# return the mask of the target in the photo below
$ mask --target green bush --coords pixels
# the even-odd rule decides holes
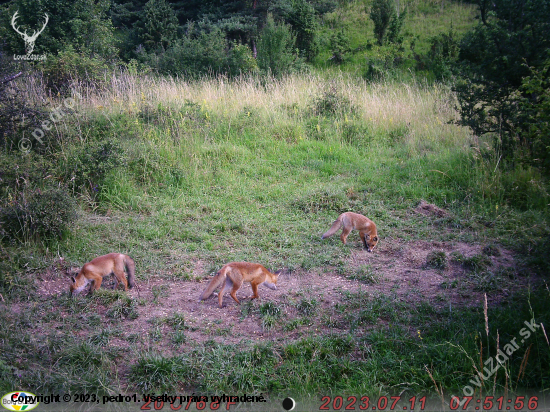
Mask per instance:
[[[372,4],[369,16],[373,20],[374,26],[374,34],[377,40],[379,45],[382,45],[393,13],[393,0],[374,0]]]
[[[457,66],[460,47],[456,34],[451,27],[448,33],[442,33],[430,39],[430,49],[426,55],[422,56],[417,55],[415,56],[418,62],[418,68],[421,70],[427,70],[431,72],[437,80],[441,80],[451,77],[453,74],[453,67]]]
[[[98,87],[103,86],[106,80],[105,74],[108,69],[105,59],[97,55],[91,56],[81,53],[76,52],[70,44],[56,55],[49,57],[42,66],[42,72],[46,80],[46,84],[49,89],[64,95],[68,94],[71,87],[76,84]]]
[[[46,191],[37,190],[28,194],[22,193],[4,207],[0,208],[0,220],[1,224],[0,238],[12,241],[27,242],[32,240],[39,241],[46,241],[62,238],[63,234],[76,219],[76,201],[62,189],[51,189]]]
[[[235,76],[241,74],[253,73],[257,71],[258,67],[257,62],[252,53],[249,47],[243,44],[235,44],[228,50],[227,65],[228,75]]]
[[[346,115],[354,115],[357,111],[357,107],[345,96],[341,94],[335,86],[332,86],[327,90],[318,98],[314,99],[313,106],[313,110],[316,115],[325,116],[337,116],[342,117]]]
[[[27,99],[25,94],[19,92],[16,87],[16,76],[21,72],[19,67],[14,64],[13,60],[10,61],[0,47],[0,147],[7,151],[12,151],[25,150],[25,144],[32,143],[31,133],[37,128],[44,117],[44,109],[36,106]]]
[[[150,0],[144,5],[141,15],[141,19],[136,23],[138,35],[140,39],[148,50],[166,49],[174,40],[177,34],[178,20],[174,11],[169,3],[165,0]]]
[[[267,18],[266,24],[261,32],[257,47],[257,59],[260,70],[278,77],[296,70],[300,64],[300,60],[295,53],[295,48],[296,39],[288,25],[281,23],[276,23],[270,13]]]
[[[447,257],[444,251],[431,251],[427,256],[426,261],[426,265],[427,267],[431,267],[437,269],[445,269],[447,266]]]
[[[332,35],[330,39],[330,48],[332,55],[331,59],[333,63],[339,64],[344,62],[346,58],[346,54],[348,54],[351,50],[350,45],[349,47],[350,41],[349,36],[347,36],[343,29]]]
[[[108,172],[121,165],[125,162],[125,157],[123,149],[116,143],[109,141],[103,141],[99,142],[92,142],[85,145],[76,150],[68,159],[68,164],[66,167],[65,176],[69,181],[73,182],[74,188],[88,190],[95,199]]]
[[[300,52],[308,61],[312,61],[319,51],[317,35],[318,26],[314,8],[307,0],[291,0],[287,2],[280,0],[280,6],[284,20],[291,25],[293,33],[296,35],[296,47]]]
[[[495,148],[503,160],[500,165],[525,160],[544,168],[545,172],[549,174],[548,125],[550,110],[548,90],[550,74],[548,55],[550,44],[550,9],[546,0],[531,0],[525,3],[505,0],[496,0],[483,3],[481,23],[464,37],[460,46],[460,59],[465,79],[454,86],[459,103],[460,124],[471,128],[474,134],[479,136],[487,134],[493,138]]]

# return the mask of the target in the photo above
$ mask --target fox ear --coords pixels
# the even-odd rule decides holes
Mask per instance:
[[[76,280],[74,276],[72,276],[71,279],[73,283],[76,283]]]

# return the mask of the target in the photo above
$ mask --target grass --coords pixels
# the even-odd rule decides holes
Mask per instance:
[[[412,327],[424,325],[413,333],[397,325],[378,328],[362,337],[346,334],[310,337],[284,345],[265,343],[252,345],[243,351],[241,346],[215,344],[205,347],[197,347],[185,354],[167,358],[149,354],[142,354],[132,369],[131,379],[144,388],[156,388],[160,390],[173,390],[184,376],[202,392],[210,394],[232,391],[249,393],[274,392],[284,389],[299,397],[328,390],[338,394],[375,393],[382,382],[385,388],[384,393],[395,393],[404,377],[409,378],[409,393],[419,395],[430,392],[431,383],[424,372],[424,365],[430,365],[436,379],[447,391],[460,389],[471,376],[470,367],[459,354],[464,351],[472,356],[479,348],[484,348],[484,359],[495,355],[498,345],[495,335],[486,336],[482,333],[484,320],[481,308],[453,313],[438,311],[428,306],[417,308],[406,316]],[[505,329],[499,330],[500,336],[517,336],[524,325],[519,319],[529,318],[529,305],[517,305],[491,310],[488,318],[491,325],[496,322]],[[522,385],[530,381],[535,384],[548,357],[548,349],[542,333],[539,329],[532,341],[532,349],[546,361],[535,361],[521,378]],[[516,376],[520,364],[509,362],[507,376]],[[529,303],[544,306],[533,309],[541,315],[549,304],[538,299]],[[500,372],[497,377],[498,388],[502,389],[507,374]],[[510,383],[510,388],[519,387],[520,379]],[[475,340],[467,335],[477,328]],[[515,317],[513,313],[518,308],[522,317]],[[385,373],[383,378],[377,376],[382,369]],[[398,322],[400,314],[391,319]],[[525,354],[526,346],[520,351]]]
[[[324,15],[321,24],[320,39],[321,51],[314,61],[315,67],[331,72],[340,70],[365,75],[367,68],[367,62],[385,58],[384,50],[377,47],[374,32],[374,24],[369,16],[371,2],[349,2],[346,6]],[[401,13],[406,9],[407,13],[401,33],[404,40],[402,46],[405,66],[413,64],[413,52],[422,55],[426,54],[431,47],[430,40],[441,33],[448,33],[451,27],[458,39],[466,32],[475,26],[476,18],[479,14],[478,9],[475,5],[452,1],[443,3],[438,1],[429,0],[399,1]],[[347,40],[348,52],[344,58],[344,62],[338,65],[331,60],[332,54],[330,43],[333,35],[338,32],[342,33]],[[386,76],[402,78],[408,76],[402,72],[390,74],[386,72]]]
[[[535,318],[538,323],[548,324],[548,291],[534,284],[531,295],[515,290],[488,311],[489,335],[485,331],[483,308],[448,307],[444,291],[498,293],[504,280],[545,268],[542,249],[549,234],[546,183],[534,170],[520,168],[509,173],[495,167],[498,156],[484,142],[448,121],[456,118],[453,95],[446,86],[420,83],[368,83],[343,73],[329,80],[317,75],[294,75],[281,80],[245,78],[230,82],[222,78],[194,82],[119,74],[103,91],[80,90],[79,115],[65,119],[67,126],[55,133],[60,150],[51,150],[48,174],[80,200],[79,220],[65,239],[49,244],[2,245],[1,293],[5,302],[0,308],[0,389],[37,388],[43,391],[99,394],[193,390],[206,394],[267,394],[272,401],[281,392],[309,400],[321,394],[394,394],[437,396],[425,365],[446,394],[459,393],[476,371],[467,358],[485,360],[521,331],[523,322]],[[307,292],[293,291],[282,302],[242,302],[239,323],[253,322],[266,333],[261,342],[244,339],[234,344],[240,324],[192,322],[186,312],[156,315],[145,332],[128,331],[139,313],[162,310],[172,282],[201,280],[232,260],[252,260],[274,269],[284,268],[294,276],[321,276],[334,273],[362,284],[358,290],[342,290],[331,305]],[[340,213],[347,210],[361,211],[377,223],[382,246],[399,261],[401,246],[435,242],[493,245],[475,256],[448,255],[449,264],[463,267],[468,273],[462,280],[449,279],[441,289],[440,306],[414,292],[417,302],[400,300],[395,290],[382,294],[369,290],[386,282],[382,269],[357,261],[356,250],[334,238],[321,241],[320,236]],[[154,280],[150,298],[140,298],[139,304],[120,291],[101,290],[92,297],[45,296],[38,293],[32,275],[45,273],[60,254],[75,267],[111,250],[123,251],[135,258],[139,282]],[[539,391],[548,387],[549,348],[541,328],[525,344],[483,390]],[[102,141],[111,141],[119,147],[115,167],[107,168],[95,186],[73,186],[73,160]],[[533,266],[512,272],[500,271],[489,262],[503,247],[513,251]],[[446,217],[430,219],[413,212],[422,198],[448,211]],[[4,153],[3,159],[23,167],[28,160],[16,154]],[[440,253],[429,262],[443,271],[446,258]],[[28,185],[44,185],[43,177],[29,177]],[[131,344],[131,351],[121,350],[115,340]],[[196,342],[195,337],[202,333],[213,340]],[[287,341],[276,340],[283,330]]]

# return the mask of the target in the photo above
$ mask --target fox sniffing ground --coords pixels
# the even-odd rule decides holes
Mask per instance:
[[[278,277],[282,271],[278,271],[273,273],[260,264],[245,262],[233,262],[225,265],[219,270],[201,295],[199,301],[204,300],[211,296],[215,289],[223,284],[218,296],[219,307],[222,308],[223,297],[225,292],[230,290],[230,296],[239,304],[236,293],[242,286],[243,282],[250,282],[252,287],[253,292],[252,299],[258,298],[258,285],[263,284],[271,289],[275,290]]]
[[[104,277],[114,273],[116,280],[115,290],[118,286],[120,281],[123,285],[125,291],[135,286],[135,264],[132,258],[126,255],[117,253],[111,253],[96,258],[84,265],[76,277],[71,277],[70,292],[73,295],[78,295],[92,280],[94,283],[91,289],[92,292],[98,290]],[[128,274],[128,280],[126,279],[125,268]]]
[[[329,237],[336,233],[339,229],[343,227],[343,230],[340,236],[343,243],[346,244],[346,240],[349,234],[353,230],[358,230],[361,239],[368,252],[372,252],[378,241],[377,229],[375,223],[363,215],[351,212],[345,212],[340,215],[327,232],[322,235],[322,239]]]

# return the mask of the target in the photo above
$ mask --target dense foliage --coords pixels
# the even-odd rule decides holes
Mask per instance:
[[[548,111],[548,98],[550,34],[550,3],[544,0],[496,0],[489,5],[482,1],[480,5],[482,18],[481,24],[466,36],[461,44],[460,59],[463,65],[464,79],[455,87],[460,101],[461,124],[469,126],[476,135],[490,134],[495,137],[495,144],[503,158],[507,160],[514,160],[523,155],[525,160],[542,167],[549,173],[550,152],[548,150],[548,119],[550,115]]]

